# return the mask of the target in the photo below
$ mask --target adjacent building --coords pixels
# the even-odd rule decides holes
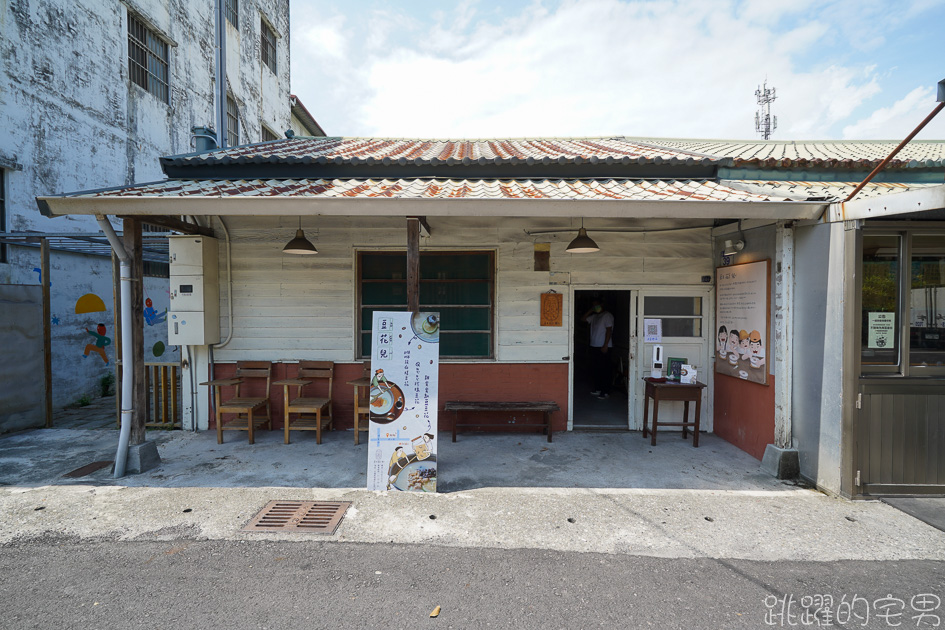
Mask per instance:
[[[196,150],[194,128],[217,129],[216,106],[220,93],[215,78],[217,51],[214,0],[180,3],[161,0],[39,0],[3,3],[0,9],[0,212],[0,291],[12,306],[0,320],[0,344],[18,349],[20,361],[6,361],[0,376],[0,431],[42,424],[42,345],[36,331],[43,328],[38,298],[41,264],[35,236],[46,235],[52,247],[50,279],[53,391],[57,407],[96,395],[115,365],[112,256],[93,217],[44,218],[36,210],[35,197],[72,190],[116,186],[164,179],[158,157]],[[290,126],[289,0],[224,0],[227,146],[279,139]],[[167,346],[163,314],[168,305],[166,230],[154,229],[144,235],[147,361],[178,361],[176,348]]]

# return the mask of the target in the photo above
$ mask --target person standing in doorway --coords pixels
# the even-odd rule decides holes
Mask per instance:
[[[592,306],[582,318],[590,325],[590,358],[595,391],[590,394],[605,400],[609,395],[612,379],[612,358],[609,350],[613,347],[613,336],[614,316],[604,308],[602,301],[598,298],[593,298]]]

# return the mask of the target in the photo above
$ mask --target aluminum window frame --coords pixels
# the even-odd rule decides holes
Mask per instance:
[[[129,79],[131,83],[140,87],[166,104],[170,106],[170,52],[171,44],[159,33],[148,25],[146,21],[129,11],[127,17],[128,65]]]
[[[912,240],[915,235],[945,234],[945,222],[931,222],[926,226],[905,225],[893,222],[878,222],[872,225],[868,224],[859,231],[859,237],[857,262],[856,303],[858,327],[856,338],[856,353],[860,379],[886,378],[924,378],[945,376],[945,366],[924,365],[911,365],[911,307],[912,275]],[[899,345],[898,365],[863,365],[862,360],[862,325],[863,259],[862,250],[863,236],[899,236],[899,257],[896,331]]]

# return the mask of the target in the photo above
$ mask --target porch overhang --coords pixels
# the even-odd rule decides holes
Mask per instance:
[[[783,201],[641,200],[478,199],[354,198],[267,197],[251,196],[203,197],[55,197],[37,197],[37,202],[43,215],[49,217],[72,215],[120,215],[132,217],[163,216],[369,216],[386,217],[409,216],[444,217],[528,217],[647,218],[732,219],[810,220],[819,218],[829,206],[826,202]]]
[[[928,212],[945,209],[945,184],[936,186],[930,186],[879,197],[870,197],[855,199],[851,201],[831,204],[827,217],[828,221],[833,222],[849,220],[878,219],[908,214]]]

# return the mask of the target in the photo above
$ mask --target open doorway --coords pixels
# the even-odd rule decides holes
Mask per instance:
[[[628,290],[574,290],[574,301],[572,409],[573,425],[574,429],[589,428],[629,428],[627,389],[631,340],[631,306],[632,292]],[[602,312],[609,312],[613,317],[612,346],[605,354],[591,344],[592,329],[584,317],[593,312],[592,308],[596,301],[600,302]],[[602,377],[605,381],[603,389],[607,396],[600,396],[595,393],[601,386],[598,382]]]

